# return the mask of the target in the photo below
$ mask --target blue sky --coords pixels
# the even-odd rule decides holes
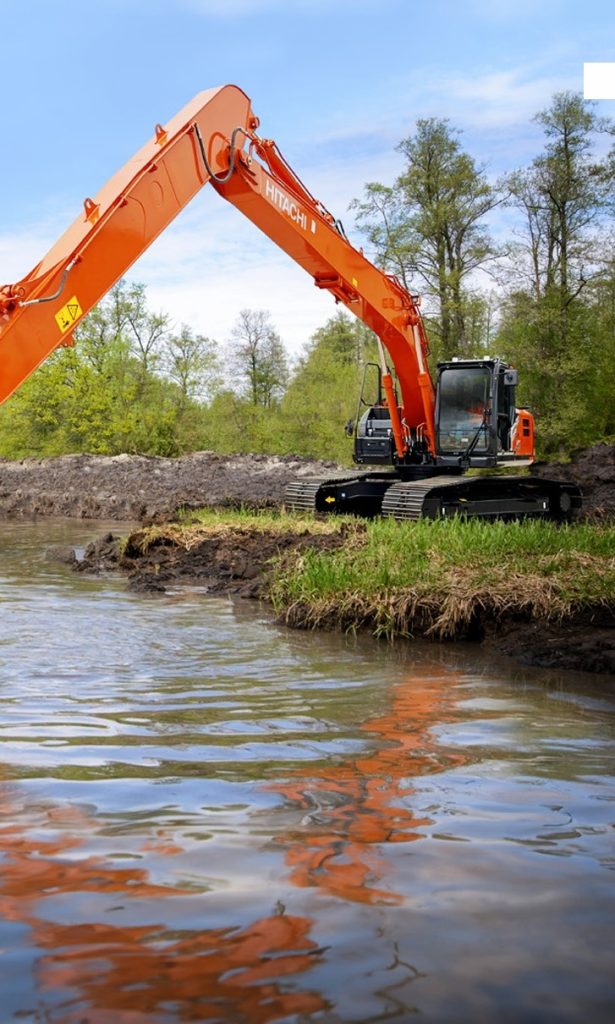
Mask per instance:
[[[32,0],[21,9],[0,0],[3,41],[0,57],[4,153],[0,166],[2,213],[0,221],[0,282],[12,282],[25,275],[79,212],[83,198],[94,193],[148,138],[156,122],[167,120],[199,90],[233,81],[251,97],[264,137],[272,137],[312,191],[342,220],[354,241],[360,243],[347,208],[367,180],[391,182],[402,167],[395,146],[420,116],[445,116],[461,129],[465,146],[494,176],[530,160],[541,147],[540,132],[530,119],[558,89],[582,90],[583,61],[615,61],[615,6],[606,0],[457,0],[137,0]],[[241,307],[268,308],[284,340],[294,352],[335,310],[331,299],[316,290],[308,277],[212,191],[204,190],[131,271],[130,278],[145,282],[153,305],[224,343]],[[615,117],[615,100],[599,103],[600,112]]]

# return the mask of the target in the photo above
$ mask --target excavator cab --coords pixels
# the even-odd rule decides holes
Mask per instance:
[[[501,359],[485,359],[479,360],[454,360],[438,364],[435,410],[435,427],[436,449],[433,457],[428,454],[423,437],[415,438],[403,464],[396,456],[391,418],[383,390],[381,369],[377,363],[366,363],[355,423],[354,436],[354,461],[359,464],[397,466],[405,476],[417,476],[417,467],[431,464],[432,470],[459,472],[469,468],[490,468],[504,464],[529,465],[534,456],[533,417],[525,410],[517,410],[515,400],[517,372]]]
[[[501,360],[485,358],[481,360],[454,360],[438,364],[435,412],[436,444],[436,465],[453,468],[489,468],[503,464],[528,465],[534,458],[533,420],[527,410],[516,410],[515,395],[517,380],[517,371]]]

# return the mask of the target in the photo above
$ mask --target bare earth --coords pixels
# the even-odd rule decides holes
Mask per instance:
[[[170,518],[180,507],[225,506],[267,507],[281,504],[286,484],[298,477],[323,475],[340,467],[331,462],[312,461],[295,456],[240,455],[225,456],[201,452],[175,459],[132,455],[106,456],[72,455],[40,460],[31,458],[14,462],[0,459],[0,517],[62,516],[113,519],[128,521],[160,521]],[[581,451],[566,465],[538,463],[531,471],[536,475],[572,481],[583,488],[585,513],[590,516],[615,515],[615,445],[600,444]]]
[[[209,452],[201,452],[175,459],[132,455],[104,456],[72,455],[40,460],[31,458],[15,462],[0,459],[0,517],[62,516],[130,521],[160,521],[171,518],[178,509],[208,506],[233,507],[243,505],[259,508],[281,504],[286,485],[298,477],[320,475],[340,467],[330,462],[315,462],[295,456],[242,455],[222,456]]]
[[[560,480],[575,483],[582,488],[584,499],[584,514],[590,518],[615,518],[615,446],[602,443],[576,452],[569,463],[562,464],[541,462],[535,463],[531,470],[532,475],[554,480]]]

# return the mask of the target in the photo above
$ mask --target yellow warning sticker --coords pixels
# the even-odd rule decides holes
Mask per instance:
[[[63,334],[73,328],[76,322],[83,314],[81,307],[77,298],[74,296],[55,314],[55,318],[62,333]]]

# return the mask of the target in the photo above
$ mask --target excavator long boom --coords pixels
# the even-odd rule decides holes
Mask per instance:
[[[412,433],[419,431],[434,452],[434,389],[426,364],[427,344],[417,303],[398,281],[373,265],[347,240],[340,225],[311,194],[285,161],[274,142],[257,136],[258,121],[243,90],[229,85],[200,93],[165,125],[157,125],[154,137],[91,199],[85,199],[83,212],[36,267],[18,283],[0,287],[0,402],[4,401],[59,346],[71,343],[72,333],[82,319],[208,181],[311,275],[317,287],[327,290],[374,331],[387,350],[397,374],[401,395],[401,411],[397,410],[390,379],[385,381],[398,455],[402,456]]]

